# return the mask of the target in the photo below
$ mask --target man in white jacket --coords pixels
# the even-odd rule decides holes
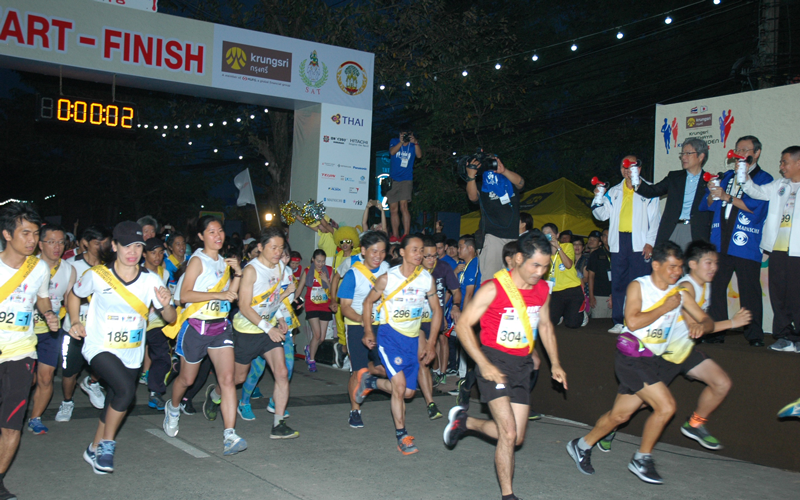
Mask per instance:
[[[800,352],[800,333],[796,330],[800,325],[800,296],[797,292],[796,285],[800,279],[800,230],[794,231],[793,223],[800,220],[800,206],[795,203],[797,193],[800,188],[800,146],[791,146],[782,151],[780,163],[780,172],[783,178],[764,185],[759,185],[752,182],[749,175],[743,187],[744,192],[753,199],[769,200],[769,208],[762,235],[760,249],[770,253],[768,273],[770,299],[773,310],[773,325],[772,332],[777,341],[768,348],[772,350],[787,352]]]
[[[626,291],[629,283],[637,278],[651,273],[650,261],[660,222],[659,198],[645,198],[635,192],[630,179],[630,169],[624,168],[622,164],[626,159],[632,162],[642,162],[634,155],[628,155],[621,161],[620,166],[623,181],[609,189],[605,196],[599,197],[596,188],[592,209],[594,217],[601,221],[610,220],[608,242],[611,255],[612,290],[612,318],[615,324],[608,332],[617,334],[623,332],[624,304]]]

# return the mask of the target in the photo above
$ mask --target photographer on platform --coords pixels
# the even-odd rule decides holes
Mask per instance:
[[[401,131],[398,138],[390,139],[390,176],[392,180],[392,186],[386,195],[390,208],[392,232],[390,236],[390,243],[399,242],[410,230],[410,216],[408,204],[411,199],[413,188],[413,170],[415,159],[422,157],[422,150],[412,131]],[[401,214],[402,215],[404,232],[400,235],[399,230]]]
[[[485,236],[479,259],[479,265],[483,276],[491,277],[504,266],[502,255],[503,246],[508,242],[517,240],[519,236],[520,210],[520,198],[517,192],[524,187],[524,179],[518,174],[507,169],[497,156],[479,153],[460,160],[459,165],[466,168],[460,169],[466,183],[466,191],[471,202],[480,204],[481,217],[480,230]],[[482,185],[476,184],[479,179]]]

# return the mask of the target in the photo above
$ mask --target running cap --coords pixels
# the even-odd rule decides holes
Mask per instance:
[[[151,251],[155,250],[159,248],[165,248],[164,242],[160,238],[155,237],[148,239],[145,243],[145,251]]]
[[[112,233],[113,239],[123,246],[129,246],[133,244],[145,244],[143,237],[143,233],[142,226],[135,222],[131,221],[124,221],[116,225]]]
[[[589,233],[588,237],[592,237],[601,238],[602,235],[600,231],[594,230]]]

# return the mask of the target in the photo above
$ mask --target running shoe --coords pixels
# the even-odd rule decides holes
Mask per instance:
[[[337,368],[341,368],[344,356],[341,344],[337,342],[334,347],[334,357],[333,366]]]
[[[55,418],[55,422],[66,422],[70,421],[74,408],[74,401],[62,401],[59,407],[59,409]]]
[[[258,386],[256,386],[253,391],[251,395],[251,399],[259,399],[263,397],[263,395]]]
[[[411,455],[416,453],[419,451],[414,442],[414,436],[406,435],[398,440],[398,450],[404,455]]]
[[[681,428],[681,433],[690,438],[695,440],[704,447],[711,450],[719,450],[723,447],[715,437],[713,437],[703,425],[696,427],[691,426],[687,420]]]
[[[611,452],[611,445],[617,431],[613,431],[601,439],[597,443],[597,448],[602,452]]]
[[[439,410],[435,403],[436,402],[431,402],[431,403],[427,405],[427,410],[428,416],[430,420],[435,420],[443,417],[442,413]]]
[[[114,472],[114,467],[113,461],[116,442],[112,440],[101,440],[97,446],[94,459],[94,468],[104,472]]]
[[[253,412],[250,404],[244,404],[240,401],[238,405],[237,410],[238,414],[240,415],[242,419],[249,421],[255,420],[255,416]]]
[[[767,348],[774,351],[787,352],[798,352],[795,346],[795,343],[787,339],[781,338]]]
[[[47,433],[49,429],[41,423],[41,417],[37,417],[29,419],[27,427],[29,431],[36,435],[42,435]]]
[[[234,432],[225,437],[223,444],[223,455],[228,456],[238,453],[247,449],[247,443],[244,439],[240,437]]]
[[[450,368],[446,370],[445,374],[448,375],[456,375],[458,374],[458,370]]]
[[[581,327],[585,327],[589,322],[589,316],[587,312],[585,311],[583,311],[583,318],[582,322]]]
[[[191,400],[184,398],[180,404],[180,408],[181,412],[187,415],[193,415],[197,413],[195,409]]]
[[[307,364],[308,364],[311,359],[309,348],[309,347],[307,344],[304,348],[305,360]]]
[[[101,470],[96,467],[95,462],[96,452],[91,450],[92,443],[91,442],[85,451],[84,450],[83,456],[84,460],[90,465],[92,466],[94,473],[100,475],[105,475],[109,473]]]
[[[363,428],[364,426],[361,416],[360,410],[351,410],[349,414],[349,419],[348,423],[351,428]]]
[[[608,330],[608,333],[617,334],[621,334],[624,330],[624,325],[622,324],[615,324],[612,328]]]
[[[149,397],[148,406],[155,409],[159,411],[163,410],[166,404],[161,395],[151,391]]]
[[[299,437],[299,432],[294,430],[287,426],[284,420],[280,420],[278,425],[273,427],[270,436],[271,439],[291,439]]]
[[[654,461],[650,455],[646,455],[640,459],[632,458],[631,462],[628,465],[628,469],[643,481],[653,484],[663,484],[663,480],[657,472],[655,468]]]
[[[539,420],[544,416],[540,413],[538,413],[532,410],[529,413],[528,421],[534,421]]]
[[[10,492],[9,491],[5,486],[2,479],[0,479],[0,500],[17,500],[17,496]]]
[[[778,413],[778,418],[800,417],[800,399],[791,403],[782,408]]]
[[[443,434],[443,439],[446,446],[450,447],[454,447],[457,442],[467,429],[466,424],[467,414],[461,406],[455,406],[449,411],[448,418],[448,423]]]
[[[315,360],[312,360],[308,362],[309,372],[315,373],[316,371],[317,373],[317,368]]]
[[[460,407],[465,411],[469,410],[470,398],[470,394],[471,388],[466,386],[466,377],[457,381],[456,390],[456,406]]]
[[[89,396],[90,402],[96,409],[103,409],[105,404],[105,396],[99,383],[100,382],[91,382],[90,376],[86,376],[79,384],[82,391],[83,391]]]
[[[432,387],[436,387],[442,384],[446,383],[446,374],[433,372],[432,375]]]
[[[275,408],[274,401],[272,397],[270,397],[269,403],[267,409],[269,413],[275,414]],[[284,415],[284,419],[289,418],[290,416],[289,412],[285,408]]]
[[[349,355],[345,355],[344,362],[343,360],[342,366],[342,370],[345,371],[350,371],[351,369],[351,365]]]
[[[174,416],[170,411],[171,402],[167,402],[170,404],[166,404],[164,410],[165,414],[165,418],[163,424],[163,429],[167,436],[172,437],[177,436],[179,429],[180,410]]]
[[[365,398],[372,390],[368,385],[375,377],[369,374],[367,368],[363,368],[356,373],[357,383],[353,395],[353,399],[358,405],[362,404]]]
[[[584,474],[591,475],[595,472],[591,463],[591,448],[587,450],[583,450],[577,445],[581,438],[575,438],[567,444],[566,448],[570,456],[574,460],[578,470]]]
[[[148,371],[144,371],[140,376],[138,381],[140,385],[147,385],[148,381],[148,379],[149,369]]]
[[[203,413],[206,419],[210,421],[214,421],[217,416],[219,405],[219,403],[214,402],[211,395],[216,385],[212,384],[207,387],[205,393],[205,397],[203,405]]]

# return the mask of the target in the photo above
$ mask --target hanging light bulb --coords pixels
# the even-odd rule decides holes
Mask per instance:
[[[268,108],[265,108],[264,111],[266,113],[268,113]]]
[[[242,160],[243,158],[244,157],[240,155],[239,158],[239,160]]]
[[[467,70],[463,70],[462,72],[462,76],[464,77],[468,76],[468,72]]]
[[[380,90],[385,90],[385,85],[382,84],[379,86]]]
[[[224,127],[225,126],[227,125],[227,121],[223,121],[222,123]]]
[[[178,129],[179,128],[177,124],[176,126],[175,124],[174,129]]]
[[[571,46],[571,51],[575,52],[576,50],[577,52],[578,47],[576,43],[573,43]]]
[[[411,82],[409,81],[406,82],[406,87],[410,87],[411,86]]]
[[[539,57],[537,54],[533,54],[531,58],[533,62],[538,61]]]
[[[162,133],[162,137],[164,137],[165,138],[167,134],[166,133]]]
[[[189,145],[191,146],[192,145],[192,141],[189,141],[188,144]]]
[[[713,4],[715,5],[719,5],[721,2],[721,0],[713,0]]]
[[[191,128],[190,127],[190,125],[188,124],[184,127],[187,129]]]
[[[148,124],[145,124],[144,127],[145,128],[147,129],[149,126]]]
[[[209,124],[209,127],[213,127],[214,125],[213,121],[212,123],[211,121]]]
[[[239,117],[238,116],[236,120],[238,124],[238,122],[241,122],[241,118]]]
[[[495,69],[497,70],[501,69],[502,66],[499,62],[495,64]]]
[[[197,124],[197,128],[201,128],[202,126],[202,124]]]
[[[623,40],[624,35],[622,31],[620,31],[616,34],[616,38],[621,40],[622,38]]]
[[[668,25],[672,23],[673,19],[669,15],[665,18],[664,22]]]
[[[251,114],[250,117],[250,119],[254,119],[255,117],[255,116]]]

